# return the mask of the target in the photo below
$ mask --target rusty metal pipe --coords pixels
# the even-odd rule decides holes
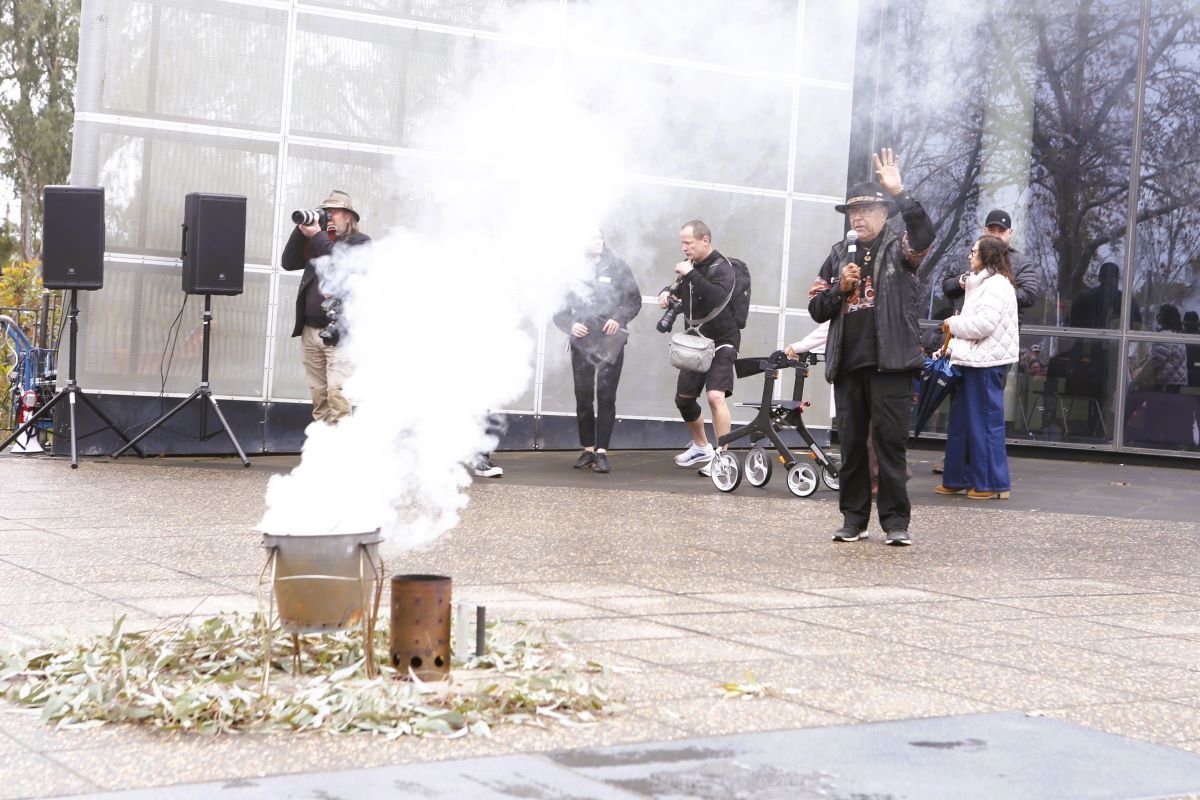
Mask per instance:
[[[452,582],[449,577],[432,575],[398,575],[391,578],[390,662],[403,678],[409,678],[410,672],[422,681],[443,680],[448,676],[450,668],[451,596]]]

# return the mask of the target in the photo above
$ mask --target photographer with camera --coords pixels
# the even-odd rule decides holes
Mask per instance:
[[[351,408],[341,391],[350,370],[337,347],[342,328],[340,300],[323,292],[314,261],[335,253],[335,247],[355,247],[369,242],[370,238],[358,230],[359,215],[347,193],[333,189],[318,209],[294,211],[292,218],[297,225],[284,248],[281,261],[282,268],[289,271],[304,269],[296,299],[296,316],[292,337],[301,337],[302,361],[312,396],[314,420],[333,424],[350,413]]]
[[[701,220],[691,220],[684,225],[680,234],[681,249],[686,259],[674,266],[677,281],[662,290],[658,298],[658,305],[667,311],[656,327],[661,333],[669,332],[677,316],[684,315],[687,330],[697,329],[700,335],[713,340],[714,348],[710,365],[705,373],[680,368],[675,401],[692,437],[689,447],[673,459],[679,467],[688,467],[703,463],[700,473],[707,476],[715,451],[706,436],[702,411],[697,399],[705,388],[711,413],[714,436],[718,439],[731,430],[731,415],[725,400],[733,391],[735,377],[734,364],[740,344],[740,331],[732,303],[736,280],[735,268],[729,259],[713,248],[710,228]]]

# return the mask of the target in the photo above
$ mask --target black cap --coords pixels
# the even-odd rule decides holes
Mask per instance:
[[[1001,226],[1007,230],[1012,228],[1010,215],[1006,211],[999,209],[992,209],[987,216],[984,225],[985,228],[995,225]]]
[[[862,182],[853,185],[848,191],[846,202],[835,206],[835,210],[839,213],[845,213],[847,209],[853,206],[877,203],[887,204],[889,214],[894,211],[894,204],[892,199],[878,182]]]

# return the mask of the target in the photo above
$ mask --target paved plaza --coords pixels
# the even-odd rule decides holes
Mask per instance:
[[[496,789],[435,793],[420,777],[421,763],[452,760],[438,775],[516,774],[522,759],[553,753],[545,763],[602,776],[608,747],[660,742],[651,752],[687,752],[697,765],[733,751],[776,752],[758,734],[798,737],[795,752],[812,755],[838,741],[877,763],[904,759],[889,749],[887,732],[905,724],[904,741],[950,742],[949,753],[916,751],[891,781],[909,786],[943,769],[950,776],[983,743],[1056,742],[1064,760],[1034,767],[1103,777],[1107,792],[1040,796],[1145,797],[1190,791],[1200,793],[1200,496],[1193,469],[1015,458],[1012,500],[984,502],[934,496],[933,451],[914,451],[912,548],[887,548],[873,519],[869,541],[834,545],[829,535],[840,524],[835,494],[824,487],[808,500],[789,495],[778,472],[769,486],[725,495],[660,452],[614,453],[610,476],[572,471],[575,453],[500,453],[506,476],[475,484],[462,524],[426,550],[389,562],[389,572],[432,572],[453,576],[455,600],[485,605],[493,618],[533,621],[575,637],[577,652],[617,668],[610,687],[626,708],[588,728],[497,727],[491,738],[385,740],[367,735],[189,736],[113,725],[86,731],[52,731],[32,712],[0,703],[0,796],[15,798],[97,793],[174,786],[175,797],[207,796],[185,785],[218,781],[232,792],[264,776],[311,775],[312,786],[350,769],[365,788],[377,769],[404,769],[410,796],[567,797],[566,783],[540,794]],[[227,459],[86,460],[73,472],[62,458],[0,457],[0,639],[25,642],[108,624],[118,615],[148,627],[182,615],[255,610],[264,555],[256,532],[267,479],[297,463],[295,458],[256,458],[249,470]],[[655,784],[644,776],[605,792],[576,791],[577,797],[736,796]],[[853,797],[791,776],[764,797]],[[726,701],[720,686],[750,676],[774,689],[768,696]],[[307,778],[273,778],[280,790],[229,796],[332,796],[297,793]],[[871,783],[875,797],[934,796]],[[708,763],[708,786],[738,787]],[[787,769],[763,755],[775,776]],[[832,755],[823,776],[839,770]]]

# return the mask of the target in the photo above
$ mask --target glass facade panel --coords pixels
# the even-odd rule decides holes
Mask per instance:
[[[1030,257],[1041,275],[1042,299],[1025,313],[1025,324],[1111,328],[1114,320],[1101,314],[1092,302],[1076,303],[1088,288],[1096,287],[1102,264],[1123,265],[1132,149],[1140,7],[1122,0],[1042,0],[1032,3],[1015,0],[987,6],[969,4],[951,13],[925,0],[911,0],[895,7],[885,18],[885,51],[894,46],[895,62],[878,66],[881,95],[888,97],[889,115],[874,132],[875,145],[895,146],[902,155],[906,187],[928,208],[939,238],[920,272],[923,285],[934,287],[947,271],[960,270],[967,243],[978,235],[988,209],[1001,206],[1013,214],[1014,244]],[[1002,54],[1002,58],[978,58],[981,49]]]
[[[1200,452],[1200,342],[1136,341],[1129,344],[1127,358],[1130,381],[1125,403],[1124,444],[1131,447],[1155,448]]]
[[[1196,50],[1200,35],[1200,9],[1190,0],[1154,0],[1150,20],[1149,47],[1140,157],[1139,192],[1132,329],[1200,334],[1200,170],[1195,161],[1200,150],[1200,55]]]
[[[295,302],[300,280],[300,272],[280,272],[275,275],[278,281],[271,385],[270,398],[276,400],[283,399],[308,400],[310,395],[307,381],[301,364],[302,358],[299,337],[291,338],[295,322]]]
[[[843,235],[845,216],[835,212],[833,204],[828,204],[795,200],[792,205],[791,233],[786,304],[788,308],[808,310],[808,292],[833,244],[841,239]]]

